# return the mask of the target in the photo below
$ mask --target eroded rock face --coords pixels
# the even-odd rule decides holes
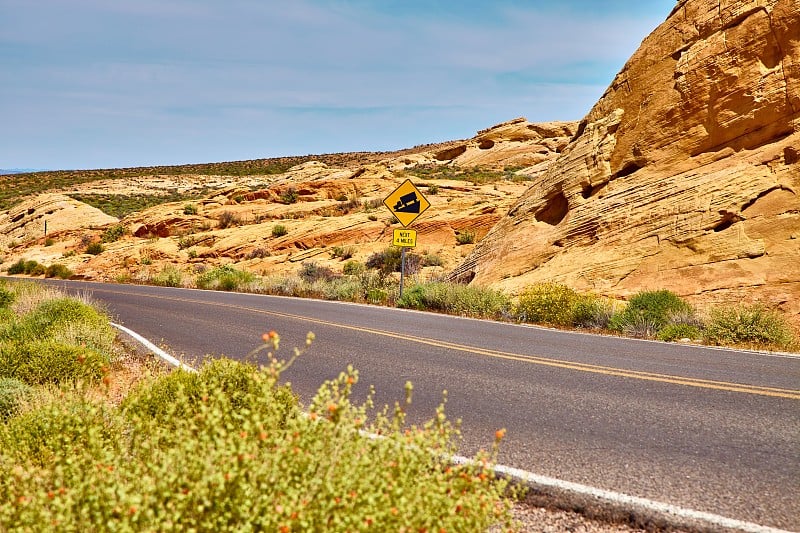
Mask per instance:
[[[95,208],[61,194],[44,194],[23,202],[13,207],[7,213],[0,213],[0,242],[14,242],[21,244],[44,237],[46,222],[48,235],[64,231],[103,226],[118,221],[115,217],[110,216]]]
[[[800,104],[800,4],[795,0],[681,0],[665,22],[646,38],[578,128],[578,132],[553,163],[540,171],[533,185],[452,275],[516,292],[529,283],[556,280],[583,289],[621,297],[644,288],[668,288],[697,300],[765,300],[800,317]]]

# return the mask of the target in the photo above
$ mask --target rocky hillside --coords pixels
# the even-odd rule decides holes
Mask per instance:
[[[580,289],[621,297],[644,288],[669,288],[696,301],[761,301],[781,308],[800,322],[800,48],[800,4],[794,0],[681,0],[664,23],[646,38],[578,128],[578,132],[552,165],[538,173],[532,186],[453,273],[451,277],[502,287],[512,292],[536,281],[556,280]]]
[[[295,275],[308,260],[341,271],[345,257],[362,261],[391,243],[392,217],[380,202],[398,185],[409,178],[426,194],[433,207],[412,225],[419,231],[419,252],[436,256],[422,274],[499,287],[514,295],[531,283],[550,280],[617,298],[644,289],[668,288],[698,303],[759,302],[782,309],[800,325],[800,5],[796,0],[680,0],[665,22],[647,37],[581,123],[533,124],[521,117],[481,131],[471,139],[417,147],[393,153],[360,153],[163,168],[79,172],[72,175],[36,174],[33,178],[61,196],[8,195],[15,190],[34,191],[25,175],[0,177],[0,198],[12,209],[0,213],[0,269],[23,257],[47,264],[63,262],[81,277],[104,280],[144,280],[168,266],[193,273],[222,263],[267,275]],[[134,204],[117,214],[128,233],[97,255],[84,254],[87,244],[118,222],[77,201],[99,206]],[[50,225],[46,239],[42,228],[45,219]]]
[[[73,182],[44,194],[19,198],[10,210],[0,213],[0,268],[7,268],[21,257],[47,265],[63,263],[81,278],[100,280],[147,280],[167,267],[182,269],[189,277],[207,268],[228,263],[261,275],[295,276],[307,261],[341,272],[346,258],[364,262],[373,254],[390,246],[393,228],[399,228],[381,201],[406,179],[412,179],[433,206],[413,224],[419,235],[417,253],[431,256],[422,276],[441,276],[459,264],[474,245],[456,236],[463,233],[479,241],[506,213],[528,187],[532,170],[521,173],[520,169],[544,169],[568,143],[578,123],[532,124],[522,117],[482,131],[473,139],[430,145],[389,153],[337,154],[308,159],[276,173],[273,168],[286,161],[255,161],[205,166],[77,172],[75,176],[49,174],[3,178],[9,180],[44,180],[50,183]],[[102,240],[105,232],[121,223],[128,235],[104,244],[105,250],[96,256],[86,253],[87,244]],[[125,204],[129,210],[119,221],[76,199],[117,211]],[[44,235],[44,221],[48,221],[48,235]]]

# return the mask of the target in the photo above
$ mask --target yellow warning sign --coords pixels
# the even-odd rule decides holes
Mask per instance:
[[[409,225],[426,210],[430,207],[430,203],[410,180],[406,180],[389,195],[384,200],[384,205],[391,211],[405,228]]]
[[[393,245],[400,247],[416,247],[417,232],[416,230],[404,229],[393,229]]]

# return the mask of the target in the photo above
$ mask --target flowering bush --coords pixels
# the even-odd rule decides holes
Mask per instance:
[[[58,391],[0,425],[0,528],[77,530],[242,531],[480,531],[498,523],[511,525],[508,486],[490,470],[505,430],[496,432],[489,452],[482,452],[471,465],[453,466],[449,461],[458,433],[440,406],[431,420],[419,426],[406,424],[403,405],[383,409],[370,420],[371,400],[356,406],[350,398],[359,373],[350,367],[318,390],[305,415],[288,387],[279,385],[281,371],[292,362],[280,362],[268,351],[266,365],[219,360],[205,365],[198,374],[179,371],[143,382],[118,407],[97,395],[76,389]],[[278,350],[279,337],[273,332],[264,335],[265,350]]]

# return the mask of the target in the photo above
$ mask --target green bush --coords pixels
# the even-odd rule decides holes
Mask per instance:
[[[349,400],[359,375],[351,369],[323,385],[309,404],[309,416],[299,416],[295,398],[277,393],[280,368],[273,363],[263,369],[226,361],[214,372],[203,369],[191,386],[182,375],[166,398],[156,381],[133,393],[119,408],[71,393],[20,414],[0,426],[0,493],[0,522],[25,531],[56,523],[59,530],[160,531],[164,530],[209,531],[386,531],[407,530],[487,531],[492,525],[512,527],[507,480],[497,479],[489,468],[496,460],[500,435],[469,465],[450,465],[446,455],[455,452],[456,431],[440,406],[433,419],[418,426],[407,425],[402,407],[374,412],[369,401],[359,406]],[[359,437],[358,430],[383,435],[379,440]]]
[[[319,280],[330,281],[339,277],[339,275],[330,268],[325,266],[319,265],[315,262],[311,261],[303,262],[299,272],[300,278],[304,281],[311,283]]]
[[[366,269],[365,265],[359,261],[353,260],[349,260],[344,263],[343,268],[343,274],[347,275],[356,276],[361,275]]]
[[[255,280],[255,276],[251,273],[237,269],[231,265],[224,265],[215,268],[204,273],[197,277],[196,282],[197,287],[203,289],[230,291],[240,290],[246,285],[251,283]]]
[[[402,247],[392,246],[383,251],[374,253],[366,260],[366,267],[369,269],[378,269],[384,274],[401,271],[402,263]],[[412,252],[407,251],[405,255],[405,273],[411,275],[417,274],[420,270],[422,265],[422,258]]]
[[[624,310],[613,317],[610,323],[610,328],[619,331],[638,337],[653,337],[668,324],[673,323],[676,316],[691,316],[693,312],[689,304],[674,293],[668,290],[659,290],[655,291],[642,291],[632,296]]]
[[[428,267],[429,266],[443,266],[444,263],[441,257],[438,255],[430,253],[425,253],[422,257],[422,266]]]
[[[473,244],[475,241],[475,233],[466,229],[465,231],[461,231],[456,233],[456,240],[458,244],[462,245],[469,244]]]
[[[61,279],[68,279],[73,276],[73,272],[67,267],[65,265],[56,263],[51,265],[46,268],[45,275],[46,278],[52,278],[57,277]]]
[[[285,225],[280,224],[276,224],[272,229],[272,233],[271,231],[273,237],[279,237],[284,236],[288,234],[288,230]]]
[[[194,204],[186,204],[183,209],[183,214],[188,215],[197,215],[198,213],[198,209],[196,205]]]
[[[0,330],[0,341],[24,343],[32,341],[52,339],[61,343],[76,345],[82,344],[110,356],[115,335],[114,331],[109,324],[107,317],[89,305],[70,298],[58,298],[45,301],[39,304],[31,311]]]
[[[656,333],[656,338],[660,340],[670,342],[683,339],[696,340],[703,338],[703,334],[699,327],[689,324],[683,323],[667,324]]]
[[[16,414],[21,403],[30,395],[31,387],[18,379],[7,377],[0,377],[0,423],[4,422]]]
[[[0,430],[0,441],[5,459],[30,472],[37,471],[39,475],[20,483],[32,488],[43,482],[41,506],[49,499],[48,492],[64,485],[56,484],[58,474],[51,469],[70,472],[72,491],[78,491],[80,486],[75,470],[83,469],[85,474],[91,481],[93,476],[89,469],[96,470],[98,461],[106,460],[110,453],[118,452],[122,435],[117,425],[121,418],[102,403],[66,393],[50,399],[36,409],[27,410],[10,419]],[[9,513],[17,513],[16,520],[25,520],[26,514],[14,506],[0,504],[0,523],[21,523],[9,519]],[[17,491],[7,486],[0,486],[0,499],[11,491]],[[35,499],[34,494],[30,493],[27,499]],[[52,520],[38,524],[52,524]],[[3,471],[9,467],[0,466]],[[81,498],[75,493],[74,498]],[[6,470],[6,476],[11,473]]]
[[[183,236],[178,238],[177,244],[179,250],[183,250],[191,247],[197,244],[198,240],[196,237],[189,235],[191,236]]]
[[[13,304],[16,298],[16,294],[12,291],[8,289],[4,286],[0,285],[0,309],[8,308]]]
[[[514,312],[521,321],[559,326],[570,326],[575,322],[576,312],[579,308],[582,313],[588,313],[578,306],[582,300],[575,291],[565,285],[549,282],[535,284],[527,288],[520,296]]]
[[[55,240],[49,237],[48,236],[45,240],[44,245],[45,247],[49,247],[54,245],[55,244]]]
[[[280,201],[285,204],[293,204],[297,202],[299,198],[299,195],[295,187],[290,187],[280,194]]]
[[[105,251],[105,247],[101,243],[97,242],[93,242],[88,244],[86,248],[86,253],[93,255],[99,255]]]
[[[276,387],[271,381],[263,379],[257,366],[233,361],[228,359],[219,359],[203,365],[199,373],[178,369],[138,386],[123,402],[122,407],[128,418],[143,417],[163,425],[175,425],[177,419],[188,417],[198,410],[201,403],[206,402],[211,398],[224,403],[231,416],[243,410],[250,412],[263,408],[279,409],[277,420],[279,427],[285,427],[287,419],[299,415],[299,403],[289,387]]]
[[[331,249],[331,254],[333,258],[339,258],[345,260],[352,258],[355,253],[355,248],[352,246],[336,246]]]
[[[415,285],[404,291],[403,296],[397,302],[398,307],[435,311],[464,316],[491,318],[499,318],[509,311],[510,304],[509,300],[502,292],[487,288],[439,282],[429,282]]]
[[[89,348],[48,340],[37,340],[21,343],[0,343],[0,376],[18,379],[30,385],[75,383],[84,381],[97,382],[102,376],[102,371],[110,362],[106,355]]]
[[[741,345],[759,347],[785,349],[791,348],[796,342],[795,334],[787,322],[779,313],[767,309],[761,305],[722,307],[712,309],[704,332],[706,341],[712,344],[729,345]]]
[[[46,270],[45,267],[34,260],[30,260],[20,259],[9,267],[8,272],[11,275],[19,274],[34,275],[44,275]]]
[[[25,260],[20,258],[17,262],[12,264],[8,269],[8,275],[14,275],[21,274],[25,273]]]
[[[116,242],[126,234],[127,230],[124,224],[116,224],[105,230],[101,237],[101,241],[107,243]]]
[[[150,279],[150,283],[157,286],[170,287],[181,287],[183,280],[183,274],[180,269],[172,265],[165,265],[160,272]]]
[[[596,296],[591,294],[580,295],[574,305],[573,310],[572,325],[577,327],[595,329],[608,329],[611,320],[615,313],[615,304],[613,300]]]

